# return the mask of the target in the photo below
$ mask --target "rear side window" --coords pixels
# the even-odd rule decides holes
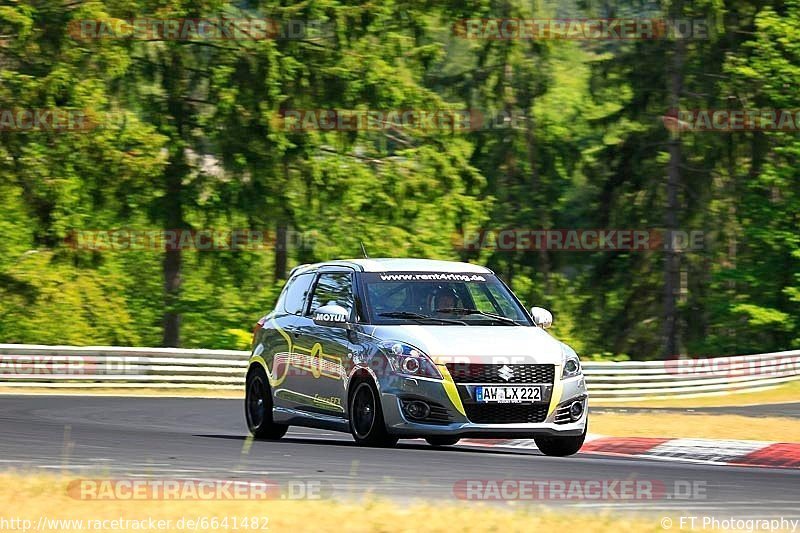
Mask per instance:
[[[318,281],[314,290],[310,312],[313,314],[319,307],[330,304],[337,304],[352,312],[354,299],[351,274],[343,272],[328,272],[320,274]]]
[[[304,310],[304,305],[314,277],[312,273],[301,274],[291,279],[284,292],[283,301],[283,310],[289,314],[302,315]]]

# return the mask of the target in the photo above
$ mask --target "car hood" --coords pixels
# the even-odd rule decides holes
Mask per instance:
[[[551,336],[541,328],[520,326],[450,326],[428,325],[382,325],[374,327],[366,332],[381,340],[401,341],[421,349],[439,363],[454,362],[468,363],[539,364],[562,364],[562,343]]]

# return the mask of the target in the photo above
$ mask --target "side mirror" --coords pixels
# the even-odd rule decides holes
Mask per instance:
[[[532,307],[530,311],[535,325],[544,329],[548,329],[552,326],[553,318],[552,313],[544,308],[538,307]]]
[[[313,317],[313,321],[316,325],[332,327],[346,327],[348,318],[350,313],[347,309],[337,304],[328,304],[318,308],[315,312]]]

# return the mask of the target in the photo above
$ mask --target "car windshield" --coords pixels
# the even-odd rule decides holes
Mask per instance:
[[[506,286],[495,275],[483,273],[388,272],[386,273],[362,273],[362,281],[371,324],[397,324],[468,325],[528,326],[532,325],[527,315]]]

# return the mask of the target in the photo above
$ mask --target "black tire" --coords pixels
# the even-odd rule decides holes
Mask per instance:
[[[252,435],[257,439],[276,440],[284,436],[288,429],[288,425],[282,425],[273,423],[272,411],[273,403],[268,379],[265,370],[260,366],[256,366],[248,373],[246,383],[245,413],[248,427]]]
[[[431,446],[447,446],[454,445],[459,442],[460,438],[456,437],[438,436],[424,438]]]
[[[399,439],[388,434],[384,419],[377,389],[373,382],[369,379],[363,379],[354,383],[352,391],[349,397],[349,422],[351,433],[357,444],[362,446],[385,447],[393,447]]]
[[[551,456],[561,457],[573,455],[581,449],[586,437],[588,427],[588,423],[582,435],[575,436],[535,436],[534,440],[538,448],[544,455]]]

